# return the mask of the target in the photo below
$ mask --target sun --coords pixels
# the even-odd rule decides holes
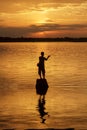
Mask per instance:
[[[43,17],[41,18],[39,18],[36,23],[38,25],[44,24],[48,23],[48,18],[46,17],[41,16]]]

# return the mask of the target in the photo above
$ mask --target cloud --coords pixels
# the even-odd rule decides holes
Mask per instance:
[[[65,25],[53,24],[47,23],[49,24],[37,25],[33,25],[26,27],[2,27],[1,25],[0,30],[0,36],[12,37],[16,37],[27,36],[27,35],[31,36],[31,34],[33,34],[41,32],[48,32],[57,31],[55,32],[59,31],[57,32],[62,31],[72,31],[70,32],[74,31],[78,31],[81,30],[79,31],[86,30],[87,28],[87,24],[83,25],[84,24],[77,24]]]
[[[34,1],[26,0],[4,0],[0,1],[0,35],[3,36],[10,36],[14,37],[19,36],[17,37],[24,36],[25,36],[41,32],[54,32],[52,31],[58,32],[71,31],[75,32],[74,31],[80,30],[79,33],[83,35],[83,30],[87,35],[86,28],[87,30],[87,25],[84,23],[87,23],[87,0],[48,0],[50,1],[45,0],[41,1],[42,0],[32,0]],[[10,24],[10,28],[5,26],[9,26]],[[82,29],[82,33],[81,31]],[[41,24],[42,23],[44,24]],[[27,27],[24,27],[25,26]]]
[[[4,19],[0,19],[0,23],[4,21]]]
[[[0,10],[1,14],[3,12],[7,13],[5,12],[9,13],[13,13],[18,11],[27,10],[27,9],[30,10],[38,10],[38,11],[42,9],[40,8],[57,8],[63,6],[65,5],[63,4],[71,4],[69,3],[74,4],[79,4],[87,2],[86,0],[64,0],[58,1],[60,0],[51,0],[49,1],[45,0],[43,1],[39,0],[35,0],[31,1],[27,0],[23,1],[25,0],[14,0],[16,1],[12,0],[7,0],[9,1],[6,0],[2,0],[4,1],[0,1]]]

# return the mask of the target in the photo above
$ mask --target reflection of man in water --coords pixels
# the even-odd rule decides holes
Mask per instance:
[[[38,73],[41,79],[41,72],[42,74],[44,79],[45,77],[45,68],[44,61],[47,60],[48,60],[49,56],[50,57],[49,55],[46,59],[44,56],[44,52],[41,52],[41,56],[39,58],[38,69]]]
[[[45,108],[46,110],[45,105],[45,99],[43,99],[45,98],[41,99],[41,95],[38,101],[38,110],[40,114],[41,120],[42,118],[42,123],[45,123],[46,119],[46,117],[44,116],[48,115],[49,117],[48,112],[45,112]]]

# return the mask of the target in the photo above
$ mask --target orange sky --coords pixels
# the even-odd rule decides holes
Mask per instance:
[[[25,0],[3,0],[1,1],[0,2],[0,36],[20,37],[22,36],[27,37],[67,37],[65,36],[72,37],[87,37],[87,0],[72,0],[74,1],[68,0],[31,0],[33,1]]]

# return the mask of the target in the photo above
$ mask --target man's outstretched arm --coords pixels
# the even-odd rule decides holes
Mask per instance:
[[[47,60],[49,60],[47,59],[51,56],[50,55],[46,58],[44,59]]]

